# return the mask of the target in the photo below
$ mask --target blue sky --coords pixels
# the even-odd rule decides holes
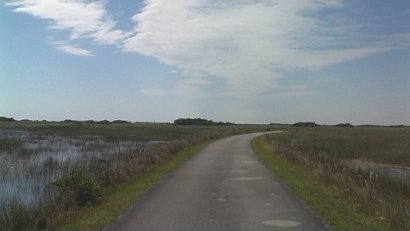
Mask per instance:
[[[161,121],[168,122],[181,117],[202,117],[220,121],[251,123],[314,121],[325,124],[348,122],[355,124],[410,124],[410,2],[406,0],[383,1],[379,0],[246,0],[228,1],[206,0],[148,0],[144,1],[128,0],[117,1],[113,0],[96,1],[80,0],[7,0],[0,3],[0,115],[23,119],[63,120],[68,118],[81,120],[122,119],[133,121]]]

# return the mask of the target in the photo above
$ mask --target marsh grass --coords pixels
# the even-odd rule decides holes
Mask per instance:
[[[32,230],[41,220],[53,223],[64,220],[66,214],[74,211],[78,208],[90,203],[97,204],[101,190],[126,182],[130,179],[143,173],[153,166],[163,161],[182,149],[190,145],[190,142],[184,140],[161,144],[145,146],[138,146],[137,148],[120,151],[112,155],[98,156],[79,157],[62,162],[49,157],[42,162],[32,163],[24,161],[20,165],[16,166],[16,170],[4,174],[4,178],[10,182],[11,191],[1,191],[7,195],[1,197],[0,204],[1,211],[0,216],[0,230]],[[4,187],[6,181],[2,181]]]
[[[353,159],[360,159],[377,163],[410,166],[410,128],[380,128],[375,127],[369,128],[325,128],[306,128],[296,129],[278,134],[272,134],[265,137],[274,150],[295,165],[304,166],[321,179],[322,184],[336,186],[359,205],[361,211],[371,214],[385,221],[391,230],[410,230],[410,180],[401,181],[386,175],[378,174],[373,171],[365,171],[353,168],[346,163]]]
[[[100,230],[103,226],[114,222],[117,217],[123,213],[123,211],[134,203],[146,193],[150,191],[163,177],[180,166],[187,160],[191,158],[211,141],[205,141],[192,146],[189,148],[185,148],[174,155],[149,169],[140,175],[132,178],[128,181],[108,188],[104,191],[101,203],[94,206],[83,207],[67,217],[57,226],[57,230]]]
[[[372,161],[377,163],[397,165],[410,167],[410,155],[408,151],[410,148],[410,127],[356,127],[348,128],[326,127],[319,127],[317,128],[305,128],[293,129],[286,133],[275,135],[276,145],[282,145],[304,153],[316,158],[324,157],[326,154],[329,158],[346,159],[360,159]]]
[[[182,150],[201,142],[235,134],[261,131],[272,128],[269,126],[245,125],[219,126],[176,126],[169,124],[152,124],[148,123],[128,124],[117,123],[105,124],[94,124],[73,122],[61,123],[35,122],[0,122],[0,182],[2,186],[0,198],[0,230],[32,230],[38,227],[48,227],[63,223],[70,214],[74,214],[83,206],[89,204],[78,200],[78,187],[60,187],[54,182],[60,182],[74,170],[81,173],[80,175],[88,179],[81,179],[87,184],[85,190],[90,189],[91,185],[98,185],[103,193],[118,185],[124,184],[148,172],[155,166],[169,159]],[[96,203],[100,200],[90,200]]]
[[[346,193],[334,185],[324,183],[322,178],[306,166],[297,164],[275,151],[263,136],[255,138],[252,142],[252,146],[260,158],[264,161],[266,165],[274,171],[285,183],[289,185],[304,202],[324,219],[325,223],[329,224],[333,230],[347,230],[351,231],[356,230],[387,230],[388,226],[383,220],[373,214],[370,214],[360,209],[356,199],[351,197]]]
[[[102,124],[82,122],[0,122],[0,129],[7,130],[30,132],[45,135],[56,135],[68,137],[86,137],[91,135],[101,137],[107,142],[112,141],[169,141],[202,137],[217,137],[222,134],[228,135],[261,131],[268,129],[275,129],[281,126],[276,125],[255,125],[251,124],[218,126],[187,126],[175,125],[167,123],[116,123]]]

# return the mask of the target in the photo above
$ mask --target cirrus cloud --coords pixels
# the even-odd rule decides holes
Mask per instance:
[[[127,34],[126,32],[116,29],[116,23],[106,11],[104,1],[72,0],[46,0],[42,1],[36,0],[12,0],[6,2],[6,6],[13,7],[15,12],[24,13],[31,15],[38,18],[47,20],[49,23],[49,29],[54,30],[69,31],[69,40],[74,40],[82,38],[87,38],[99,44],[116,44],[120,41],[126,38]],[[56,48],[61,51],[66,51],[71,54],[77,54],[82,56],[92,54],[89,52],[81,51],[72,45],[66,44],[65,45],[57,44]]]
[[[141,89],[140,92],[142,94],[148,96],[160,96],[165,94],[165,91],[163,89],[155,88],[149,88],[145,89]]]
[[[233,94],[244,94],[253,95],[270,89],[276,85],[283,72],[300,68],[311,70],[318,70],[339,63],[387,51],[393,49],[395,45],[380,42],[375,37],[359,43],[365,36],[358,31],[354,31],[354,25],[345,25],[341,26],[337,18],[331,20],[318,17],[318,12],[331,9],[337,10],[344,8],[344,0],[251,0],[229,1],[205,0],[180,0],[176,1],[158,0],[146,0],[144,8],[132,18],[136,24],[134,35],[124,39],[123,50],[131,52],[136,52],[156,58],[160,61],[183,71],[187,78],[196,78],[198,72],[204,76],[222,77],[229,87],[229,92]]]
[[[82,56],[94,56],[93,52],[89,50],[84,49],[79,47],[61,42],[57,42],[59,43],[55,43],[55,48],[61,52],[75,55]]]
[[[398,34],[367,34],[361,31],[362,25],[355,25],[339,15],[325,18],[322,13],[329,10],[342,11],[349,2],[342,0],[242,0],[230,1],[208,0],[145,0],[145,6],[131,18],[136,25],[133,31],[117,30],[117,23],[106,9],[106,0],[7,0],[6,5],[14,8],[15,12],[25,13],[48,21],[50,30],[69,31],[69,36],[64,43],[52,43],[59,51],[82,56],[93,56],[92,51],[69,44],[78,39],[86,38],[97,44],[113,44],[128,52],[134,52],[155,58],[175,69],[177,73],[183,77],[174,87],[174,92],[180,96],[196,95],[202,97],[210,96],[204,89],[209,86],[211,78],[221,78],[225,86],[224,94],[248,96],[257,95],[275,88],[279,79],[284,77],[284,72],[300,69],[311,70],[319,70],[332,65],[404,47],[410,47],[410,33]],[[155,91],[142,91],[147,95],[157,95]]]

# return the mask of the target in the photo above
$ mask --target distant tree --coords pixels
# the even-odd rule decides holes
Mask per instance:
[[[340,123],[342,124],[337,124],[336,127],[353,127],[353,125],[349,123]]]
[[[110,124],[110,121],[106,120],[103,120],[96,123],[106,125]]]
[[[381,126],[369,124],[364,124],[362,125],[358,125],[361,127],[379,127]]]
[[[317,124],[314,122],[296,122],[298,123],[295,123],[291,126],[300,127],[314,127],[321,126]]]
[[[233,125],[236,123],[228,122],[217,122],[213,124],[221,126],[229,125]]]
[[[114,123],[120,124],[123,123],[121,124],[131,123],[131,122],[123,120],[115,120],[111,122]]]
[[[394,127],[399,128],[408,127],[408,126],[401,124],[397,125],[392,125],[389,127]]]
[[[277,126],[289,126],[289,124],[277,123],[271,123],[268,125]]]
[[[176,125],[206,125],[204,126],[211,125],[220,125],[218,126],[227,125],[232,125],[235,123],[227,122],[213,122],[215,121],[199,118],[181,118],[174,121],[175,126]]]
[[[199,118],[193,118],[195,119],[189,118],[181,118],[174,121],[174,124],[179,125],[210,125],[214,122],[213,121]]]
[[[11,118],[0,116],[0,121],[7,122],[14,122],[17,121],[13,118]]]

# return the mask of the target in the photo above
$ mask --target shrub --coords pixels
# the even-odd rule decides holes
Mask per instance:
[[[100,184],[88,175],[80,171],[73,170],[67,175],[58,181],[54,182],[54,185],[61,189],[64,192],[70,193],[74,192],[75,198],[78,205],[81,206],[85,205],[89,203],[97,203],[101,196],[102,192]]]
[[[343,123],[335,125],[337,127],[353,127],[353,125],[349,123]]]
[[[295,123],[291,126],[298,127],[317,127],[321,125],[314,123],[316,122],[298,122],[296,123]]]
[[[11,118],[0,116],[0,121],[10,122],[14,122],[17,121],[13,118]]]

